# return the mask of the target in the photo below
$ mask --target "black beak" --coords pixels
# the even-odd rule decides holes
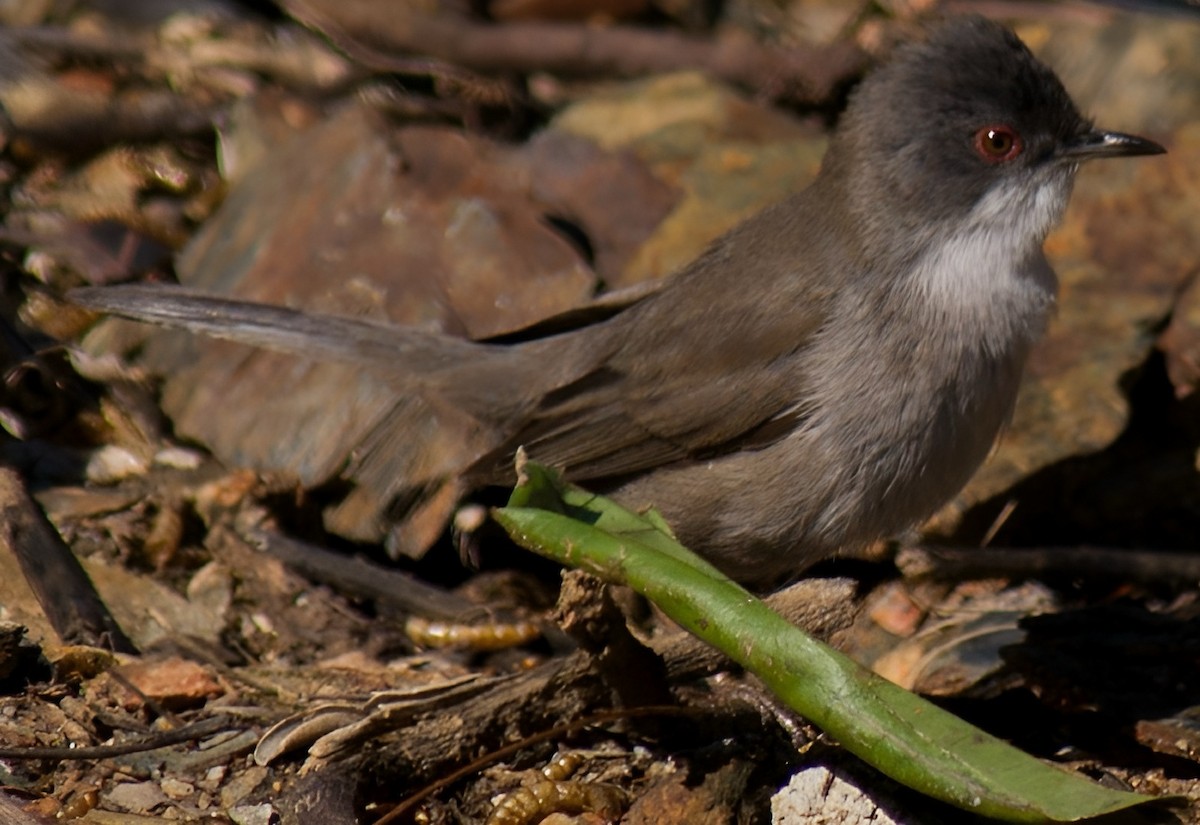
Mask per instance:
[[[1076,162],[1096,158],[1137,156],[1162,154],[1168,150],[1154,141],[1132,135],[1095,129],[1091,129],[1070,140],[1059,150],[1059,158],[1069,162]]]

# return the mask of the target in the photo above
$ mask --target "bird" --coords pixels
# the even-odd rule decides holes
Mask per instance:
[[[797,575],[817,561],[855,551],[921,523],[961,489],[986,457],[1011,415],[1026,358],[1054,312],[1058,286],[1042,245],[1067,206],[1077,169],[1086,160],[1158,154],[1166,149],[1145,138],[1097,128],[1081,114],[1058,77],[1005,26],[977,15],[942,21],[922,37],[901,46],[851,92],[814,182],[730,230],[655,290],[608,315],[503,343],[473,342],[407,327],[243,302],[176,287],[133,285],[73,289],[68,299],[95,310],[273,349],[361,365],[455,421],[471,446],[434,474],[410,479],[414,489],[452,476],[463,490],[512,483],[516,449],[632,509],[656,508],[683,543],[741,582],[763,587]]]

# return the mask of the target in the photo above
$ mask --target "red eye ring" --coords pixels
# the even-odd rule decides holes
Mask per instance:
[[[973,145],[976,152],[982,160],[990,164],[995,164],[1010,161],[1019,155],[1023,150],[1023,142],[1019,134],[1012,127],[1001,124],[992,124],[980,128],[974,135]]]

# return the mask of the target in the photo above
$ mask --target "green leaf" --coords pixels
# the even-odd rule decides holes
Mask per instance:
[[[657,513],[635,514],[604,498],[562,482],[555,474],[536,464],[519,462],[520,481],[507,506],[494,511],[494,516],[516,542],[537,553],[634,589],[655,602],[669,617],[758,676],[786,704],[837,739],[847,749],[900,783],[974,813],[1013,822],[1070,822],[1110,813],[1154,798],[1103,787],[1083,777],[1042,762],[882,678],[796,628],[754,596],[678,543]]]

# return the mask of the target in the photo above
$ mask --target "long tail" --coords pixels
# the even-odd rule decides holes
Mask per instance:
[[[282,307],[223,298],[180,287],[165,286],[123,285],[119,286],[78,288],[68,292],[67,299],[81,306],[138,321],[191,330],[215,337],[318,359],[395,368],[399,365],[419,373],[432,373],[460,364],[466,359],[479,358],[493,347],[401,326],[306,312]]]

